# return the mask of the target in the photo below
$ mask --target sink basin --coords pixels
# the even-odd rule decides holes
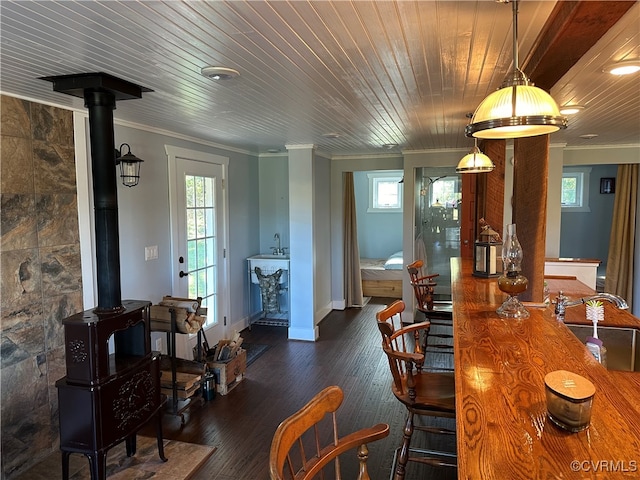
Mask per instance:
[[[283,255],[267,254],[259,254],[249,257],[248,258],[248,265],[252,283],[259,283],[255,271],[255,267],[259,267],[262,270],[263,274],[271,274],[279,270],[288,271],[290,259],[288,254]],[[287,283],[288,274],[280,276],[280,283],[282,284]]]
[[[632,371],[640,372],[640,344],[637,340],[637,333],[636,329],[598,326],[598,335],[607,349],[607,368],[611,370]],[[593,335],[593,326],[582,325],[566,324],[570,331],[584,344],[587,337]]]

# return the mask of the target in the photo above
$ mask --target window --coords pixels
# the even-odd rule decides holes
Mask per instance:
[[[382,172],[368,173],[369,185],[369,203],[368,212],[402,212],[403,190],[401,181],[403,177],[402,171]]]
[[[563,211],[580,212],[590,212],[588,198],[589,200],[589,180],[591,168],[564,168],[563,172],[561,198],[561,206]]]
[[[458,187],[459,179],[453,176],[449,176],[443,177],[430,178],[431,184],[431,199],[430,206],[438,206],[440,205],[448,207],[455,207],[457,203],[461,200],[461,194]]]

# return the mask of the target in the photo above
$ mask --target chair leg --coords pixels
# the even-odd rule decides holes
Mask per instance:
[[[405,476],[407,462],[408,462],[410,451],[410,443],[414,428],[413,423],[414,412],[409,412],[403,433],[403,441],[398,453],[395,468],[394,480],[403,480]]]

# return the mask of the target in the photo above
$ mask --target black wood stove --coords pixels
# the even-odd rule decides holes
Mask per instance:
[[[86,311],[64,319],[66,364],[67,376],[57,381],[59,404],[60,434],[63,480],[69,479],[69,454],[80,453],[89,456],[92,480],[102,480],[106,478],[106,450],[125,440],[127,456],[134,455],[136,450],[135,433],[149,421],[155,418],[159,455],[164,460],[161,420],[161,405],[159,357],[150,349],[150,302],[129,300],[123,302],[124,311],[100,316],[93,311]],[[109,340],[113,337],[116,352],[109,354]]]
[[[60,440],[63,480],[68,480],[70,453],[85,454],[90,460],[92,480],[104,480],[106,476],[106,450],[125,440],[127,456],[134,455],[136,450],[136,434],[141,427],[155,418],[159,456],[164,460],[161,420],[160,362],[158,355],[150,350],[150,301],[121,300],[118,221],[113,112],[117,100],[141,98],[142,92],[150,90],[101,72],[42,78],[52,82],[55,91],[84,98],[89,115],[95,217],[96,263],[98,294],[98,307],[63,319],[67,375],[56,382],[59,402]],[[110,343],[114,346],[110,354]]]

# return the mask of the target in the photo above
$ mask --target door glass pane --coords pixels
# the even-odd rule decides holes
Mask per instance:
[[[200,269],[206,267],[206,260],[205,240],[203,239],[195,240],[197,256],[196,268]]]
[[[199,208],[195,211],[196,219],[196,237],[201,238],[205,236],[206,232],[205,219],[204,210]]]
[[[206,250],[206,252],[207,264],[210,265],[214,266],[216,265],[215,256],[215,243],[213,238],[210,237],[205,240],[206,244],[205,246]]]
[[[213,179],[211,178],[206,178],[205,198],[204,201],[206,205],[211,205],[212,207],[215,206],[215,200],[214,202],[215,195]]]
[[[213,295],[217,289],[216,286],[216,267],[209,267],[207,270],[207,279],[208,277],[207,285],[208,289],[207,292],[207,296]]]
[[[434,280],[438,283],[435,290],[437,299],[446,300],[450,299],[451,278],[450,271],[450,258],[460,256],[460,212],[462,197],[462,183],[460,177],[453,168],[433,167],[425,167],[416,169],[416,256],[420,251],[425,257],[427,269],[424,273],[440,275]]]
[[[205,206],[204,203],[204,181],[203,177],[195,177],[195,191],[196,207],[201,207]]]
[[[204,298],[206,297],[206,293],[207,279],[206,270],[198,270],[197,275],[198,281],[197,292],[197,296]]]
[[[215,231],[215,226],[214,217],[215,211],[212,207],[212,209],[207,209],[205,212],[206,217],[205,221],[206,229],[205,236],[210,237],[211,237],[215,236],[216,232]]]
[[[187,240],[196,238],[196,225],[195,216],[196,214],[194,209],[187,207],[186,218],[187,216]]]
[[[185,180],[186,193],[187,245],[187,267],[189,274],[188,288],[189,298],[202,297],[202,306],[208,307],[207,325],[212,325],[218,322],[215,316],[214,301],[216,294],[215,270],[217,246],[216,242],[214,177],[186,175]]]
[[[187,208],[191,208],[195,206],[195,180],[193,176],[187,175],[185,180],[186,194],[186,204]]]

